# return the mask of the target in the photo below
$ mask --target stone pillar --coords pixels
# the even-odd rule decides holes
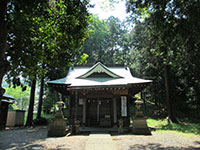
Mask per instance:
[[[143,113],[141,109],[142,102],[141,100],[137,100],[136,102],[136,106],[137,110],[136,109],[136,114],[133,120],[133,125],[132,130],[133,134],[142,135],[151,135],[151,133],[147,125],[146,119],[143,115]]]

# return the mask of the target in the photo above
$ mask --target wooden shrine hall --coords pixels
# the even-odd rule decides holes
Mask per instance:
[[[69,109],[70,122],[73,126],[74,120],[79,120],[81,126],[94,127],[112,127],[118,124],[118,119],[123,119],[124,125],[128,127],[130,123],[130,119],[129,106],[131,97],[139,92],[140,92],[152,82],[151,80],[145,80],[137,78],[132,76],[130,71],[128,67],[120,66],[106,66],[99,62],[92,67],[84,66],[78,66],[70,67],[68,74],[65,78],[60,79],[51,81],[48,82],[48,85],[52,87],[56,90],[63,94],[70,96]]]

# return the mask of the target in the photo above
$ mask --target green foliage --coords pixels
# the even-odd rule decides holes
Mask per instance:
[[[76,63],[76,65],[80,65],[87,64],[87,61],[88,55],[84,53],[80,56],[80,60]]]
[[[10,87],[5,88],[6,91],[6,95],[7,94],[11,96],[16,99],[16,103],[11,106],[14,106],[14,109],[18,109],[27,110],[28,105],[29,103],[30,87],[26,87],[28,88],[24,91],[23,92],[22,87],[18,86],[16,88]]]
[[[198,58],[200,57],[199,48],[200,30],[198,30],[200,23],[199,19],[197,19],[196,14],[199,14],[199,2],[187,0],[179,1],[169,1],[171,0],[164,1],[148,0],[142,1],[138,0],[134,1],[129,1],[127,1],[127,10],[132,13],[131,17],[136,22],[135,31],[133,31],[133,42],[132,53],[135,59],[131,59],[134,63],[133,67],[136,68],[136,72],[147,78],[153,79],[154,83],[148,90],[148,99],[155,102],[155,104],[160,106],[161,109],[166,107],[165,101],[162,100],[166,97],[165,91],[164,70],[165,66],[169,66],[169,86],[170,84],[169,92],[171,96],[171,101],[173,101],[173,107],[176,108],[176,115],[179,117],[184,117],[188,116],[199,117],[199,99],[200,95],[199,90],[200,84],[198,75],[200,72],[199,66],[200,62]],[[142,19],[144,13],[148,15]]]
[[[88,59],[88,63],[93,63],[101,59],[100,57],[103,55],[105,48],[106,38],[109,34],[108,26],[106,25],[105,21],[100,20],[98,17],[94,16],[91,25],[90,25],[93,31],[90,35],[90,36],[86,41],[83,46],[83,52],[87,54],[89,56]]]
[[[88,2],[86,1],[79,2],[71,1],[64,1],[61,0],[57,1],[45,1],[38,3],[32,2],[28,4],[25,0],[20,3],[13,1],[14,9],[10,15],[12,20],[10,23],[11,28],[10,32],[10,41],[12,44],[9,53],[11,57],[10,61],[12,66],[11,70],[15,72],[10,72],[11,76],[15,76],[21,72],[24,77],[33,77],[37,74],[38,75],[45,75],[46,71],[45,69],[47,66],[52,67],[60,67],[64,66],[69,65],[75,60],[75,56],[79,55],[79,48],[85,39],[88,35],[88,31],[87,27],[90,19],[87,9]]]
[[[168,123],[166,119],[162,120],[160,120],[149,118],[148,120],[147,118],[147,123],[149,127],[153,127],[161,129],[163,126],[167,126]]]
[[[19,76],[30,79],[33,81],[40,77],[44,77],[47,73],[47,68],[60,68],[64,70],[66,66],[70,65],[76,61],[76,57],[80,52],[80,47],[88,35],[88,26],[90,19],[90,15],[88,12],[87,8],[90,7],[88,0],[79,1],[75,1],[71,0],[67,1],[60,0],[56,1],[51,1],[47,0],[43,1],[38,1],[23,0],[19,1],[11,1],[10,6],[8,24],[9,22],[9,36],[8,43],[10,44],[10,48],[7,54],[9,57],[10,66],[10,70],[7,76],[8,82],[18,86],[21,84]],[[31,97],[29,108],[30,112],[30,116],[28,120],[31,125],[32,117],[32,110],[34,103],[34,96]]]
[[[197,29],[199,22],[194,15],[198,10],[191,11],[193,10],[190,8],[196,8],[196,2],[190,2],[184,1],[179,4],[178,1],[171,3],[173,1],[167,1],[163,2],[159,1],[151,1],[146,0],[142,5],[142,1],[127,1],[127,9],[133,13],[128,20],[134,22],[134,28],[130,29],[116,18],[111,17],[107,20],[102,21],[94,17],[93,21],[91,24],[93,31],[90,36],[86,41],[83,47],[83,52],[89,55],[88,63],[94,63],[98,61],[101,61],[106,64],[125,64],[130,67],[133,75],[141,78],[153,80],[153,84],[144,91],[144,98],[156,105],[155,109],[159,112],[160,117],[166,117],[167,103],[166,103],[165,68],[167,65],[169,69],[168,78],[169,76],[169,89],[170,99],[173,103],[173,108],[175,108],[175,115],[182,118],[190,116],[195,117],[199,117],[199,102],[200,98],[199,88],[200,84],[198,76],[200,70],[198,66],[200,65],[199,59],[199,37],[200,33]],[[172,7],[176,5],[178,7]],[[179,13],[179,7],[181,11]]]
[[[88,63],[93,64],[97,62],[98,61],[102,62],[105,64],[127,64],[129,63],[129,59],[128,54],[129,56],[129,50],[128,46],[129,42],[128,30],[126,30],[126,28],[125,24],[121,22],[118,18],[112,17],[111,17],[106,20],[101,20],[97,17],[93,15],[93,20],[90,25],[91,29],[92,28],[93,32],[91,32],[89,37],[84,44],[82,49],[84,53],[88,54]]]

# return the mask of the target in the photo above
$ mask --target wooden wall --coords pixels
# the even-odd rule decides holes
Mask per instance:
[[[110,117],[112,121],[112,125],[114,125],[113,122],[113,114],[114,116],[113,109],[113,99],[116,99],[116,104],[117,108],[116,113],[117,111],[117,123],[118,125],[118,120],[121,118],[124,120],[124,126],[129,126],[130,122],[129,103],[129,96],[127,95],[116,95],[118,94],[112,95],[111,93],[108,97],[107,95],[110,91],[105,94],[105,95],[101,93],[95,92],[89,96],[87,94],[87,96],[80,93],[78,94],[78,98],[86,99],[86,125],[90,125],[91,124],[91,120],[90,117],[93,118],[95,118],[95,114],[96,116],[98,114],[95,112],[97,108],[96,105],[97,101],[100,102],[101,103],[99,107],[99,118],[102,118],[106,116],[104,115],[110,115]],[[72,125],[75,118],[75,93],[71,93],[70,96],[70,121]],[[127,96],[127,117],[121,117],[121,101],[121,96]],[[77,119],[81,121],[81,124],[83,124],[83,105],[79,105],[79,101],[78,101],[77,115]],[[88,100],[91,101],[96,101],[94,104],[89,104]],[[92,113],[92,115],[89,115],[89,113]],[[100,97],[97,95],[101,95],[101,97]],[[109,100],[109,103],[106,101]],[[98,96],[98,98],[96,97]],[[104,97],[105,96],[107,97]],[[92,106],[93,105],[95,106]],[[89,108],[90,107],[92,108]]]

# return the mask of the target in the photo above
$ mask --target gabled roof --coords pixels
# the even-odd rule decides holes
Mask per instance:
[[[98,63],[91,67],[87,72],[82,75],[76,78],[82,78],[82,79],[90,77],[92,74],[98,73],[101,74],[99,73],[104,73],[108,75],[109,77],[116,78],[124,78],[118,75],[113,72],[108,68],[100,62],[98,62]]]
[[[74,67],[70,67],[68,74],[65,78],[60,79],[47,82],[49,83],[47,84],[60,85],[64,85],[68,87],[69,88],[80,88],[80,89],[84,87],[102,87],[119,86],[123,86],[141,84],[151,83],[153,81],[149,80],[146,80],[138,78],[132,76],[129,68],[127,67],[107,67],[101,63],[99,61],[98,63],[91,67],[84,67],[78,66]],[[96,77],[91,77],[91,75],[98,72],[101,73],[105,73],[110,76],[108,77],[102,77],[94,78]]]

